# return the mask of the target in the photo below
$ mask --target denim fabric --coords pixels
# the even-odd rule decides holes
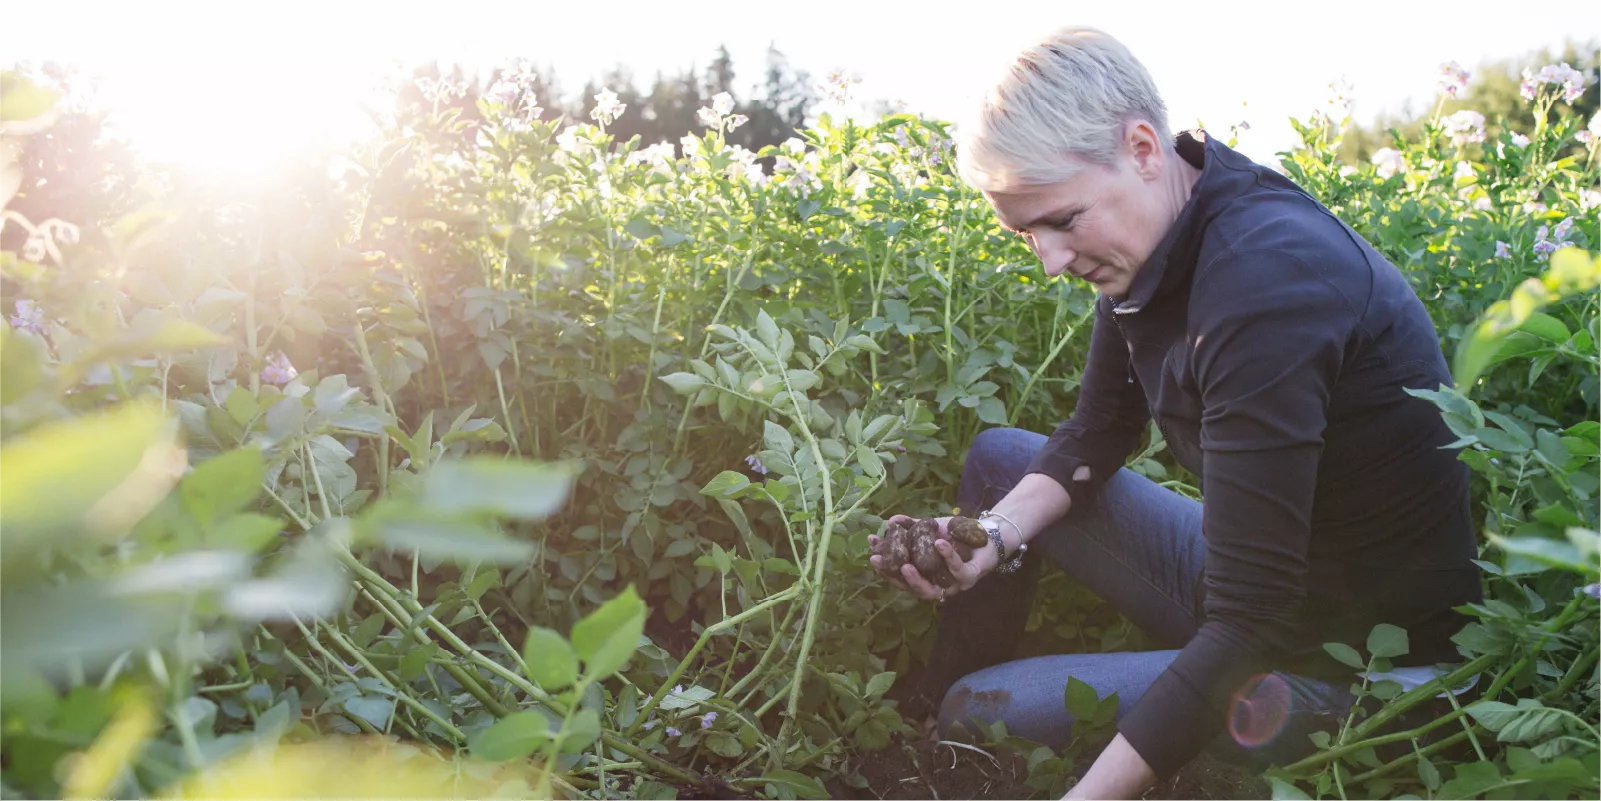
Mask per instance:
[[[1042,560],[1047,560],[1102,597],[1168,650],[1182,647],[1199,628],[1205,548],[1201,528],[1201,505],[1123,468],[1104,484],[1095,499],[1075,499],[1068,516],[1035,536],[1023,569],[1013,574],[990,574],[971,590],[951,597],[944,605],[937,639],[923,687],[928,698],[942,698],[939,716],[941,734],[950,735],[962,720],[1005,721],[1008,732],[1057,747],[1066,743],[1073,722],[1062,701],[1069,676],[1091,685],[1101,697],[1117,692],[1120,716],[1127,713],[1179,652],[1175,650],[1098,654],[1063,654],[1007,662],[1024,631]],[[1335,730],[1354,699],[1344,687],[1285,673],[1273,673],[1237,693],[1229,722],[1211,749],[1225,758],[1250,765],[1284,764],[1310,752],[1309,732]],[[967,459],[958,496],[959,507],[974,511],[991,507],[1021,479],[1046,436],[1016,429],[989,429],[977,436]]]

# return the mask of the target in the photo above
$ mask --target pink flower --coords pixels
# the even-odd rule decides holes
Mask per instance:
[[[261,372],[261,379],[269,384],[282,385],[287,384],[298,375],[298,371],[293,367],[288,358],[281,350],[269,356]]]
[[[1452,97],[1458,96],[1460,92],[1466,88],[1470,74],[1455,61],[1451,61],[1440,65],[1438,85],[1446,94]]]
[[[1485,141],[1485,118],[1482,113],[1471,110],[1461,110],[1449,116],[1443,121],[1447,133],[1458,146],[1470,143]]]
[[[13,328],[41,335],[45,333],[45,320],[43,311],[33,300],[23,299],[15,302],[14,306],[15,314],[9,318]]]

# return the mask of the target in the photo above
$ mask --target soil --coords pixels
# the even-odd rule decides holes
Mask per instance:
[[[889,747],[861,756],[855,770],[869,783],[867,788],[857,789],[838,779],[829,783],[830,797],[844,799],[1026,799],[1040,796],[1026,784],[1027,770],[1022,756],[1002,757],[998,764],[983,755],[920,739],[914,742],[898,738]],[[1268,787],[1253,773],[1203,754],[1170,779],[1149,790],[1142,798],[1151,799],[1268,799]]]

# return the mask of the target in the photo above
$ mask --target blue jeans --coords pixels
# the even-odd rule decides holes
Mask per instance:
[[[938,635],[922,690],[928,699],[943,698],[939,711],[940,735],[949,736],[963,721],[1004,722],[1009,733],[1059,748],[1067,742],[1073,721],[1062,700],[1069,676],[1091,685],[1102,698],[1116,691],[1119,701],[1118,718],[1129,711],[1198,629],[1202,619],[1204,546],[1201,505],[1124,468],[1105,482],[1096,498],[1074,498],[1069,514],[1033,538],[1023,569],[1011,574],[993,574],[943,604]],[[1228,725],[1212,749],[1227,760],[1257,767],[1287,763],[1313,752],[1308,733],[1335,730],[1350,710],[1354,698],[1345,687],[1301,676],[1275,672],[1236,694]],[[1062,654],[1006,662],[1023,634],[1042,560],[1048,560],[1108,602],[1167,650],[1120,653]],[[1019,429],[988,429],[976,437],[964,467],[957,503],[964,510],[988,509],[1014,487],[1047,437]]]

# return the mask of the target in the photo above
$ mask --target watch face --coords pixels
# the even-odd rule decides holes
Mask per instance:
[[[999,524],[996,520],[988,518],[983,518],[978,520],[979,525],[988,533],[993,534],[999,533]]]

